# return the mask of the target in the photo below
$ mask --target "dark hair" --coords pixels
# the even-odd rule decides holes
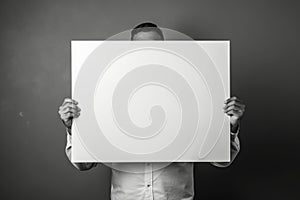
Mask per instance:
[[[164,38],[163,35],[162,31],[156,24],[149,22],[145,22],[143,23],[142,23],[134,27],[131,32],[131,40],[133,40],[135,34],[139,33],[140,32],[148,32],[153,31],[158,33],[162,38],[162,39]]]

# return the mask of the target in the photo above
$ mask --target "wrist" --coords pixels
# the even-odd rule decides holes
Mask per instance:
[[[71,125],[68,125],[62,118],[62,122],[65,127],[67,132],[71,135]]]
[[[235,123],[231,123],[230,125],[231,131],[231,133],[237,133],[240,125],[240,121],[238,119]]]
[[[66,127],[66,130],[69,135],[72,135],[71,131],[71,127]]]

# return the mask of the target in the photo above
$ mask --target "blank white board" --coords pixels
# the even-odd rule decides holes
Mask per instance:
[[[213,162],[224,162],[230,160],[230,130],[229,117],[223,113],[224,100],[230,97],[230,73],[229,55],[230,45],[229,41],[71,41],[72,65],[72,98],[79,102],[81,113],[80,117],[73,120],[72,133],[72,162]]]

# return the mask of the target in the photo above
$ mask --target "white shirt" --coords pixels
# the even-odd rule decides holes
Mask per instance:
[[[193,163],[181,162],[173,162],[163,168],[159,169],[163,163],[129,163],[117,164],[119,170],[112,168],[111,187],[111,200],[193,200],[194,196],[194,186],[193,171],[194,167]],[[240,144],[236,132],[235,134],[231,133],[231,162],[223,163],[210,163],[213,165],[219,167],[225,167],[231,164],[240,150]],[[95,167],[98,163],[71,163],[77,168],[89,169]],[[71,135],[67,134],[66,154],[71,162]],[[140,171],[142,173],[131,173],[127,171],[128,167],[136,169],[136,171]],[[121,170],[123,166],[124,170]]]

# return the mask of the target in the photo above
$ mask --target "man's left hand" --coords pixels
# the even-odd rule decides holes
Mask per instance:
[[[229,117],[230,115],[231,132],[236,133],[238,129],[240,121],[245,111],[245,106],[242,101],[235,96],[231,97],[224,101],[225,106],[223,107],[224,111]]]

